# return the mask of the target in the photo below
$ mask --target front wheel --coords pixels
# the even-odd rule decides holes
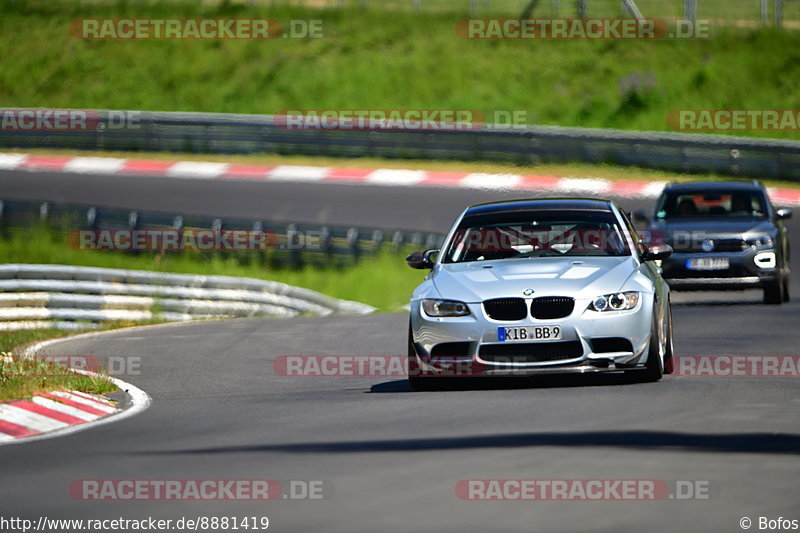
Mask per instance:
[[[664,373],[664,353],[662,353],[662,347],[661,338],[658,333],[658,326],[655,322],[655,311],[654,313],[654,321],[651,327],[651,333],[648,351],[647,360],[645,364],[645,369],[642,373],[642,380],[646,382],[655,382],[660,380]]]
[[[673,323],[672,318],[671,305],[668,305],[668,316],[667,337],[665,350],[664,367],[663,374],[672,374],[674,371],[674,360],[673,355],[674,351],[673,342]]]
[[[783,302],[790,302],[790,281],[791,277],[790,272],[787,272],[784,280],[783,289]]]
[[[763,303],[770,305],[780,305],[784,301],[784,288],[783,275],[779,275],[776,280],[767,282],[765,282],[763,293]]]

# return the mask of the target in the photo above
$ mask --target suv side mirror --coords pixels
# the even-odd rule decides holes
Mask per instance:
[[[632,218],[636,222],[646,224],[650,224],[650,218],[644,210],[637,210],[633,212]]]
[[[648,247],[644,255],[643,260],[648,261],[662,260],[668,258],[673,252],[672,246],[665,244],[659,244]]]
[[[787,208],[776,209],[776,217],[779,219],[790,219],[792,216],[792,210]]]
[[[430,269],[434,266],[430,256],[440,251],[437,249],[430,249],[423,251],[416,251],[408,255],[406,258],[407,265],[415,269]]]

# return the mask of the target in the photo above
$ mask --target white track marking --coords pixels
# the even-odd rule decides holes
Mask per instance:
[[[300,166],[290,165],[280,165],[268,172],[267,176],[270,181],[295,181],[308,182],[319,181],[328,176],[330,169],[326,167]]]
[[[113,407],[114,403],[101,397],[89,395],[89,394],[77,391],[70,391],[75,395],[79,396]]]
[[[99,417],[99,416],[56,401],[38,396],[34,396],[31,400],[32,403],[61,413],[75,417],[85,421],[90,421]]]
[[[501,189],[515,189],[519,185],[522,178],[520,175],[512,174],[472,173],[461,179],[459,184],[461,187],[481,189],[488,189],[492,190]]]
[[[0,169],[15,169],[21,166],[25,161],[28,155],[24,154],[6,154],[0,153]]]
[[[560,179],[554,188],[561,192],[579,192],[596,195],[601,195],[610,191],[612,187],[612,182],[603,179],[595,178],[580,178],[566,177]]]
[[[182,178],[193,178],[206,179],[217,178],[226,173],[229,166],[227,163],[203,162],[195,162],[186,161],[182,162],[178,162],[169,167],[166,173],[166,176]]]
[[[25,427],[38,432],[43,432],[66,428],[69,424],[9,404],[0,405],[0,419]]]
[[[655,181],[647,184],[638,194],[639,197],[651,198],[655,198],[659,196],[666,185],[668,183],[664,181]]]
[[[91,174],[115,174],[121,171],[125,165],[126,159],[114,158],[90,157],[76,157],[67,162],[64,168],[65,171]]]
[[[80,404],[85,405],[88,407],[102,411],[109,414],[113,413],[117,411],[116,407],[105,406],[93,401],[65,391],[51,391],[50,394],[67,399]]]
[[[428,173],[424,171],[412,170],[386,169],[380,169],[372,172],[366,176],[364,182],[369,184],[376,185],[407,186],[414,185],[424,180]]]

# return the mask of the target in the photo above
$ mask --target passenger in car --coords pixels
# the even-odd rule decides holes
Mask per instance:
[[[680,201],[678,207],[678,212],[680,216],[692,216],[697,214],[697,208],[695,202],[692,200],[687,198]]]

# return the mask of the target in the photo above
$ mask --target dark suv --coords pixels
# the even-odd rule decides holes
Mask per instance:
[[[769,199],[766,189],[758,182],[719,181],[674,183],[666,186],[657,202],[654,220],[650,220],[644,212],[637,212],[634,217],[649,224],[647,235],[651,241],[664,242],[672,246],[674,254],[662,262],[663,276],[674,290],[701,290],[763,288],[765,304],[779,304],[789,300],[790,261],[790,244],[784,220],[791,217],[791,209],[775,209]]]

